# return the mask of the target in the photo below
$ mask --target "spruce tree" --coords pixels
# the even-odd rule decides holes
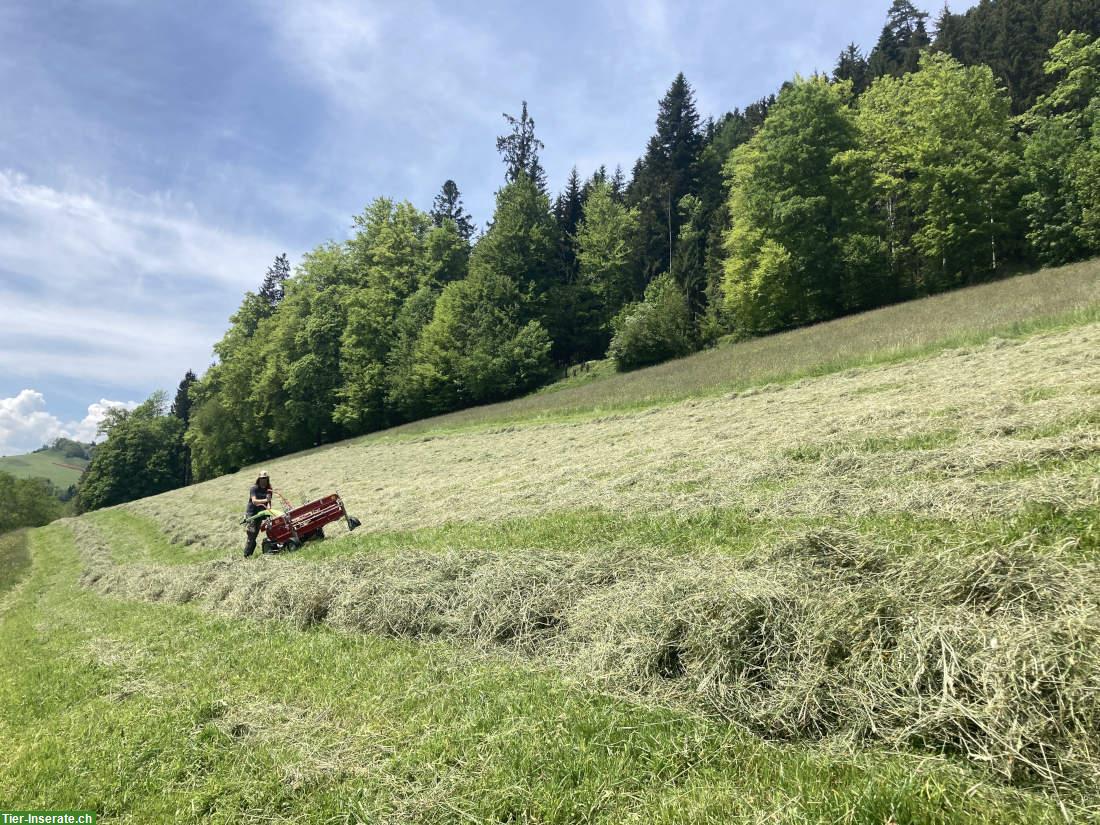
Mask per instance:
[[[639,245],[644,277],[647,282],[657,274],[669,268],[681,220],[677,206],[681,199],[695,189],[696,166],[703,143],[703,137],[693,92],[684,75],[680,72],[659,104],[655,135],[650,138],[645,155],[636,167],[627,200],[639,210]]]
[[[285,293],[284,287],[285,281],[289,278],[291,268],[286,253],[279,255],[268,269],[259,291],[259,296],[270,312],[282,301]]]
[[[627,184],[621,165],[616,165],[616,169],[609,182],[612,196],[616,201],[621,202],[625,199]]]
[[[593,174],[586,180],[581,188],[580,196],[582,205],[587,202],[587,198],[596,186],[608,182],[609,176],[605,165],[601,164]]]
[[[871,78],[886,76],[899,76],[916,70],[921,51],[931,45],[925,24],[928,14],[920,11],[908,0],[894,0],[887,14],[887,22],[868,61],[868,71]]]
[[[573,166],[565,189],[556,199],[554,211],[560,230],[569,236],[575,235],[577,226],[582,216],[584,193],[576,166]]]
[[[465,211],[460,192],[456,184],[453,180],[448,179],[443,185],[439,194],[435,197],[430,214],[434,226],[441,228],[448,219],[453,222],[459,234],[466,242],[470,241],[475,230],[475,224],[471,216]]]
[[[967,42],[965,18],[958,15],[953,14],[946,2],[936,22],[936,35],[934,41],[934,48],[945,53],[959,61],[965,63],[969,62],[968,46]]]
[[[546,194],[546,176],[537,154],[545,146],[535,135],[535,123],[528,113],[527,101],[523,100],[520,118],[504,113],[503,116],[511,128],[510,134],[497,137],[496,147],[503,157],[506,167],[505,179],[507,183],[515,182],[522,174],[534,181],[541,194]]]
[[[833,81],[851,81],[855,95],[861,94],[866,88],[869,82],[867,58],[863,55],[858,46],[853,42],[841,53],[832,75]]]
[[[180,381],[175,398],[171,406],[171,414],[180,419],[186,427],[189,422],[192,403],[189,393],[191,386],[197,381],[197,377],[193,371],[189,369],[185,374],[184,378]]]
[[[176,395],[170,409],[170,413],[182,422],[184,432],[189,425],[192,402],[190,394],[191,387],[197,380],[196,374],[189,369],[179,384]],[[187,485],[192,481],[190,449],[181,436],[179,446],[181,453],[180,467],[182,484]]]

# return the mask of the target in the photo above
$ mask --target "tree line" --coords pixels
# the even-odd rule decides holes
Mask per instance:
[[[609,356],[619,369],[632,369],[689,353],[725,337],[765,334],[970,284],[1039,264],[1059,264],[1100,253],[1100,23],[1096,3],[1059,0],[983,2],[961,16],[944,10],[930,34],[926,15],[906,0],[893,0],[881,37],[868,55],[850,44],[830,74],[796,78],[748,107],[703,120],[684,74],[677,75],[658,107],[655,132],[629,175],[601,167],[584,180],[575,167],[561,193],[551,196],[539,153],[544,149],[526,101],[496,141],[505,171],[491,218],[480,232],[453,180],[445,181],[430,210],[380,196],[355,217],[349,240],[319,245],[293,267],[285,255],[275,260],[256,292],[247,293],[215,350],[217,360],[200,379],[188,373],[170,410],[160,393],[134,412],[114,411],[78,497],[85,510],[221,474],[263,459],[451,410],[521,395],[549,381],[569,365]]]

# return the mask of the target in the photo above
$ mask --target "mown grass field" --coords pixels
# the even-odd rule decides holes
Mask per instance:
[[[741,342],[727,342],[718,348],[629,374],[617,374],[603,366],[595,371],[561,381],[522,399],[479,407],[405,425],[397,431],[411,432],[537,419],[550,420],[648,407],[675,401],[828,374],[849,368],[893,363],[951,348],[979,343],[995,336],[1012,338],[1042,329],[1100,319],[1100,260],[1093,260],[930,297],[772,336]]]
[[[253,470],[0,540],[0,742],[0,806],[95,809],[109,821],[916,823],[1100,822],[1100,267],[1092,263],[912,305],[814,330],[728,348],[685,361],[681,389],[661,394],[662,371],[618,377],[272,461],[274,486],[296,501],[337,489],[365,526],[293,554],[241,560],[239,517]]]
[[[63,490],[76,483],[88,461],[82,458],[67,457],[61,450],[51,450],[12,456],[0,456],[0,471],[19,478],[43,478],[48,480],[57,488]]]

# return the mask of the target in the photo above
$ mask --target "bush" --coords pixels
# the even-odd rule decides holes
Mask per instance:
[[[643,302],[628,305],[612,320],[613,336],[608,353],[620,371],[630,370],[689,354],[696,348],[691,317],[685,297],[671,276],[666,273],[659,276],[647,287]]]
[[[24,527],[37,527],[48,523],[62,515],[62,508],[56,491],[49,481],[40,478],[22,479],[16,478],[6,473],[0,472],[0,500],[4,501],[4,506],[0,511],[0,533]]]

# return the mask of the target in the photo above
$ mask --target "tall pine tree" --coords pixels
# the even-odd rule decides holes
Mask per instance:
[[[636,166],[627,201],[639,211],[639,248],[644,278],[647,283],[660,272],[669,270],[681,219],[678,206],[683,196],[693,193],[696,183],[696,167],[703,144],[703,137],[693,91],[683,73],[679,73],[660,103],[656,123],[656,133],[650,138],[645,155]]]
[[[899,76],[917,70],[921,51],[929,46],[931,41],[926,29],[927,13],[920,11],[908,0],[894,0],[887,14],[887,22],[868,61],[868,72],[871,79],[886,76]]]
[[[180,440],[180,448],[182,452],[182,458],[180,463],[181,475],[181,484],[186,485],[191,484],[191,462],[190,449],[181,437],[189,424],[192,401],[190,394],[191,387],[197,382],[197,376],[190,368],[178,385],[177,392],[169,412],[183,423]]]
[[[512,131],[496,139],[496,149],[503,157],[506,167],[505,180],[509,183],[514,183],[521,176],[526,176],[534,182],[541,194],[546,195],[546,175],[541,165],[538,154],[545,146],[535,135],[535,121],[529,116],[527,101],[523,100],[520,118],[506,113],[502,114]]]
[[[460,192],[456,184],[453,180],[448,179],[443,185],[439,194],[435,197],[430,215],[434,226],[441,228],[448,219],[453,222],[460,237],[469,243],[475,231],[475,225],[471,216],[465,211]]]
[[[577,227],[583,213],[584,192],[576,166],[573,166],[565,190],[559,194],[555,202],[554,213],[560,229],[565,234],[569,236],[575,235]]]
[[[862,93],[869,83],[867,59],[854,42],[849,44],[839,57],[832,76],[834,81],[851,81],[853,88],[853,92],[857,95]]]
[[[270,312],[274,310],[284,297],[284,285],[290,274],[291,268],[286,253],[279,255],[268,269],[259,291],[259,296]]]

